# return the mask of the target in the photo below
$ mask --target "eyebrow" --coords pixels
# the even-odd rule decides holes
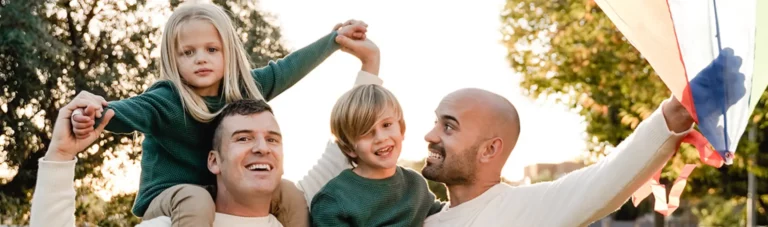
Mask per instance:
[[[460,124],[458,120],[454,117],[450,115],[441,115],[440,118],[444,120],[448,120],[456,122],[457,126],[460,126]]]
[[[268,134],[275,135],[273,136],[278,136],[282,138],[282,134],[281,133],[276,131],[270,131],[272,130],[268,131]]]
[[[206,42],[208,43],[204,43],[201,45],[206,46],[222,46],[222,44],[217,42]],[[181,46],[181,50],[182,49],[190,47],[194,47],[194,45],[183,45],[185,46]]]
[[[237,130],[232,133],[232,136],[242,133],[251,133],[255,132],[253,130],[245,129],[240,129],[242,130]],[[282,134],[279,132],[270,130],[270,131],[266,132],[271,135],[282,137]]]

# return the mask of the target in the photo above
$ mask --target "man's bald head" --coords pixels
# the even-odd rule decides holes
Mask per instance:
[[[472,184],[477,181],[499,181],[501,171],[518,139],[520,131],[520,123],[518,114],[514,106],[505,98],[488,91],[474,88],[457,90],[446,96],[440,103],[435,112],[437,119],[435,126],[424,138],[429,144],[430,154],[422,174],[428,179],[444,183],[449,186]]]
[[[446,96],[443,100],[452,100],[457,103],[469,106],[469,110],[475,113],[480,122],[487,131],[487,135],[480,135],[487,138],[499,136],[503,141],[504,160],[507,158],[515,146],[519,137],[520,131],[520,121],[518,113],[513,104],[505,98],[495,93],[486,90],[474,88],[467,88],[458,90]]]

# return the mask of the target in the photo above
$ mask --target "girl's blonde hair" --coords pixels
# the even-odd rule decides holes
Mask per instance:
[[[387,89],[379,85],[371,84],[357,86],[346,93],[338,99],[332,110],[330,124],[332,133],[338,146],[353,166],[357,164],[357,160],[346,153],[351,152],[355,152],[354,145],[359,139],[371,129],[379,118],[388,110],[393,111],[398,119],[400,126],[401,133],[404,134],[406,127],[401,106],[395,96]]]
[[[228,15],[221,7],[208,3],[186,3],[177,7],[166,23],[162,37],[161,50],[161,79],[171,81],[178,90],[183,106],[193,118],[201,122],[210,122],[218,113],[211,113],[201,96],[194,92],[194,90],[183,81],[178,68],[177,59],[180,50],[178,45],[179,29],[183,24],[193,20],[203,20],[211,23],[217,30],[222,40],[225,69],[222,81],[222,95],[226,103],[244,99],[253,99],[262,100],[263,98],[254,79],[250,74],[251,66],[249,59]]]

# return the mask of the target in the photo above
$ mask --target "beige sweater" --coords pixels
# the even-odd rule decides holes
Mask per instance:
[[[475,226],[482,227],[503,226],[562,227],[585,226],[602,218],[615,211],[630,198],[631,194],[643,185],[657,171],[664,166],[669,157],[674,154],[681,140],[691,129],[681,133],[673,133],[668,128],[660,107],[647,119],[641,123],[632,135],[625,140],[605,158],[595,164],[566,175],[555,181],[516,187],[500,184],[494,186],[476,198],[451,208],[447,205],[438,213],[427,218],[424,226]]]
[[[74,184],[74,172],[77,159],[63,162],[40,160],[38,172],[37,184],[33,195],[30,222],[30,227],[68,227],[75,226],[75,206],[76,194]],[[345,169],[350,167],[337,145],[333,143],[328,143],[325,151],[319,161],[297,185],[304,193],[308,202],[328,182]],[[241,217],[220,213],[216,213],[213,227],[232,227],[245,226],[278,227],[282,226],[273,215],[262,217]],[[143,227],[171,227],[171,221],[170,217],[159,217],[154,219],[144,221],[136,226]],[[355,84],[382,84],[381,80],[375,75],[360,70],[357,77]]]

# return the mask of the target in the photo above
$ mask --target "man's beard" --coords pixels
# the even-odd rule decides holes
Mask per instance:
[[[449,186],[467,184],[474,181],[474,174],[476,170],[476,157],[480,143],[477,143],[460,153],[460,155],[456,157],[448,157],[444,147],[440,144],[430,143],[428,148],[441,154],[443,159],[438,162],[434,163],[427,162],[425,166],[422,170],[422,174],[426,179],[443,183]]]

